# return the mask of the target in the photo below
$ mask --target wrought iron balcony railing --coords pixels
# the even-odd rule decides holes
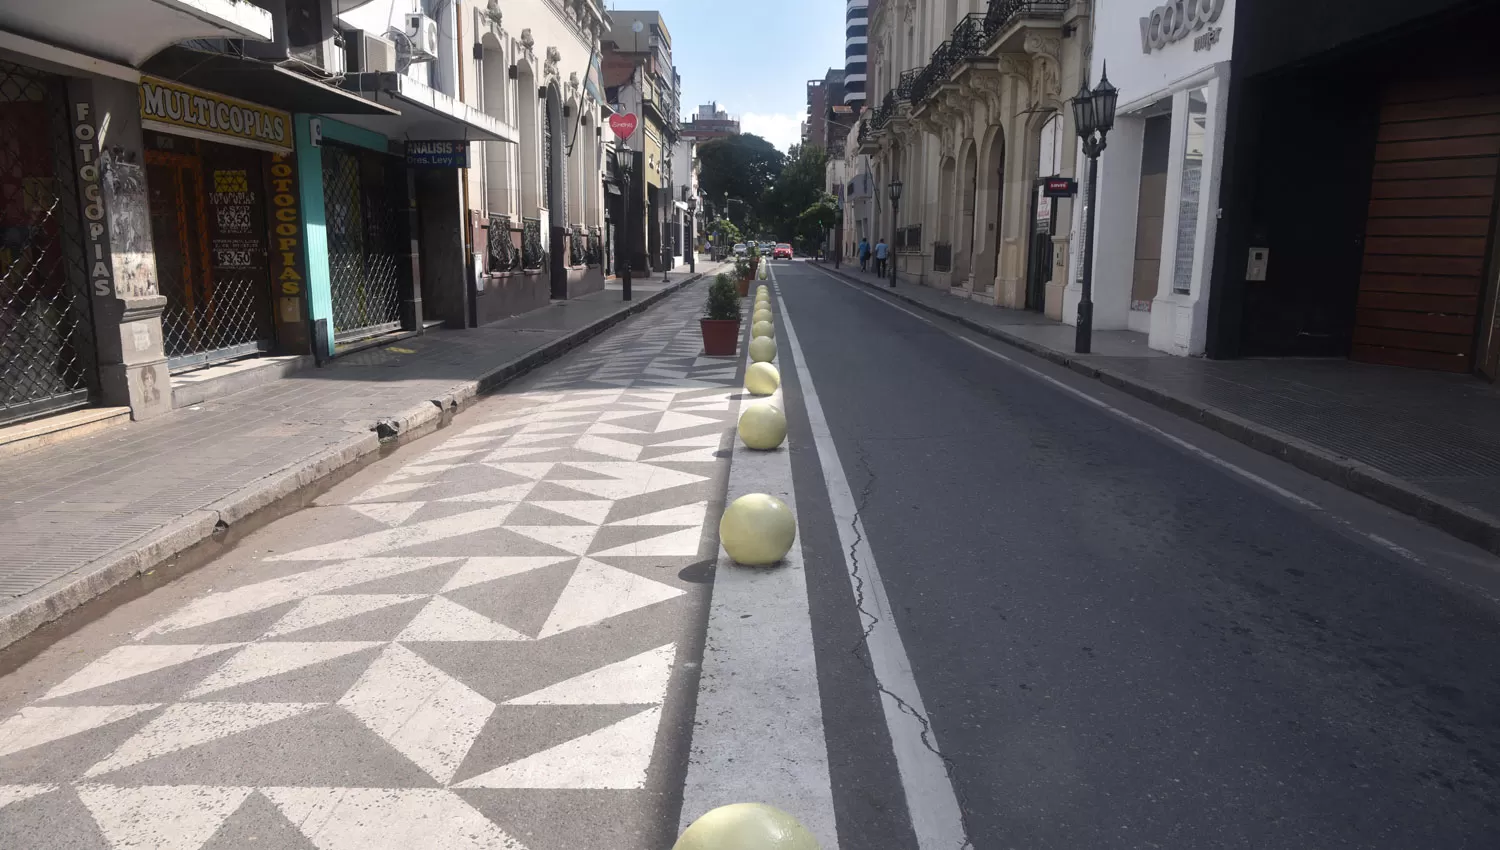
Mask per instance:
[[[515,271],[521,267],[521,256],[512,238],[513,232],[509,216],[498,214],[490,214],[487,241],[487,246],[489,257],[489,268],[492,273],[498,273]]]
[[[942,86],[963,63],[983,57],[999,35],[1023,17],[1042,18],[1061,18],[1070,0],[991,0],[987,11],[967,15],[956,25],[949,38],[934,51],[927,66],[917,72],[906,96],[914,106],[926,101]]]
[[[523,228],[521,251],[521,258],[522,268],[529,271],[543,268],[546,262],[546,254],[541,238],[541,224],[539,219],[531,218],[522,218]]]

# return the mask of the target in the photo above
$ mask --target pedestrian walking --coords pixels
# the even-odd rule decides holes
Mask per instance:
[[[882,237],[878,242],[874,249],[874,255],[876,262],[876,272],[878,277],[885,277],[887,268],[889,252],[889,247]]]
[[[871,249],[866,237],[861,237],[857,250],[861,271],[868,271],[868,265],[871,253]]]

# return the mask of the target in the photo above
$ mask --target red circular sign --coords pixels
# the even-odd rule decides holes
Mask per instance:
[[[620,138],[629,138],[636,129],[638,122],[637,115],[630,113],[617,113],[610,116],[609,123],[611,128]]]

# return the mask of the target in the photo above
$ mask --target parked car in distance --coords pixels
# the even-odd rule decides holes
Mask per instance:
[[[792,246],[787,243],[778,243],[774,249],[773,258],[778,259],[782,258],[793,259],[793,253]]]
[[[735,256],[745,256],[748,252],[748,245],[745,243],[738,243],[733,246],[733,252]]]

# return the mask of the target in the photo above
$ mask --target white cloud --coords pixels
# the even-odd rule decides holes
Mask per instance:
[[[766,114],[747,112],[741,116],[741,132],[756,134],[763,137],[785,153],[793,144],[800,144],[802,115],[781,113]]]

